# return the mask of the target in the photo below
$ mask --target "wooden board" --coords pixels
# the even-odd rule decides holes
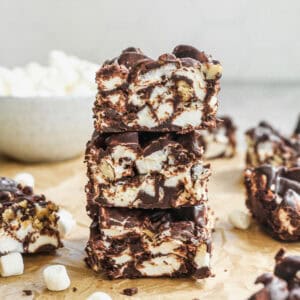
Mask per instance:
[[[50,199],[72,212],[77,220],[76,228],[68,239],[64,241],[65,247],[57,252],[55,256],[45,255],[25,256],[25,272],[22,276],[6,278],[0,278],[0,299],[69,299],[84,299],[95,291],[103,291],[109,293],[113,299],[179,299],[191,300],[195,299],[245,299],[258,288],[253,283],[256,277],[263,272],[272,270],[274,265],[274,256],[278,249],[283,246],[291,253],[300,253],[300,243],[284,244],[273,240],[260,230],[254,221],[248,231],[234,230],[227,220],[229,212],[234,209],[245,209],[245,199],[242,181],[243,157],[240,156],[230,160],[219,160],[212,162],[213,174],[210,184],[209,195],[210,204],[218,218],[216,225],[216,231],[213,236],[214,244],[213,259],[212,263],[215,276],[199,283],[188,279],[147,279],[110,281],[86,268],[83,260],[85,256],[84,248],[88,237],[88,226],[90,221],[85,212],[85,204],[84,185],[86,181],[83,157],[71,161],[53,164],[41,164],[31,165],[21,164],[11,161],[0,160],[0,176],[14,177],[17,172],[30,172],[36,178],[36,191],[44,193]],[[68,290],[61,292],[50,292],[46,290],[42,278],[42,271],[45,266],[56,263],[66,265],[71,279],[71,286]],[[121,295],[122,289],[136,286],[139,292],[135,296],[129,297]],[[30,290],[34,291],[34,296],[22,296],[24,290]],[[73,291],[74,286],[77,290]]]

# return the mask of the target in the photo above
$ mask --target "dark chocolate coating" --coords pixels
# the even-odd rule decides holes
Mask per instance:
[[[105,227],[108,228],[114,225],[124,222],[124,228],[131,228],[135,226],[141,227],[150,223],[152,228],[159,228],[163,223],[165,227],[173,223],[188,222],[192,222],[200,226],[204,227],[208,220],[207,211],[201,206],[195,206],[193,207],[188,207],[164,209],[165,210],[157,209],[153,209],[149,210],[145,209],[114,208],[108,208],[102,207],[98,208],[98,217],[100,222],[101,228]],[[178,234],[184,234],[184,232],[178,232]]]
[[[281,249],[276,256],[276,263],[274,271],[274,274],[270,273],[266,273],[258,277],[255,282],[257,284],[261,283],[265,286],[249,298],[249,300],[300,300],[300,278],[295,274],[300,271],[300,256],[285,256],[283,251]]]
[[[209,61],[209,57],[203,51],[199,51],[199,50],[191,46],[187,45],[180,45],[176,47],[175,47],[173,51],[173,53],[176,57],[181,58],[191,58],[200,61],[201,63],[205,63]]]

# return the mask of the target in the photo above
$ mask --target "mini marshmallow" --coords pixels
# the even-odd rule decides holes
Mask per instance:
[[[19,275],[23,274],[24,270],[24,265],[22,256],[20,253],[14,252],[15,253],[10,253],[6,255],[0,256],[0,272],[2,277],[7,277],[12,276]]]
[[[247,214],[239,210],[235,210],[230,213],[228,218],[229,218],[230,223],[236,228],[244,230],[248,229],[250,225],[250,218],[249,214]]]
[[[97,87],[94,81],[95,74],[99,68],[98,64],[96,64],[68,55],[61,51],[55,50],[49,53],[48,65],[43,66],[35,62],[32,62],[23,67],[18,67],[11,69],[0,67],[0,96],[31,97],[39,97],[62,96],[68,95],[83,96],[89,96],[96,93]]]
[[[0,254],[3,254],[17,252],[22,253],[24,249],[23,250],[23,246],[22,242],[21,242],[16,239],[12,237],[3,230],[5,229],[0,229]]]
[[[76,224],[76,222],[71,213],[64,209],[60,209],[57,214],[58,214],[59,218],[58,223],[58,229],[60,233],[61,237],[65,237],[65,236],[69,235],[73,228]]]
[[[112,298],[107,294],[103,292],[96,292],[92,294],[85,300],[112,300]]]
[[[61,265],[53,265],[46,267],[43,272],[43,276],[45,283],[47,287],[50,291],[61,291],[67,289],[70,285],[70,280],[66,269],[65,266]]]
[[[35,184],[35,182],[34,178],[31,174],[27,173],[19,173],[15,176],[14,180],[19,183],[23,185],[24,186],[29,186],[33,188]]]

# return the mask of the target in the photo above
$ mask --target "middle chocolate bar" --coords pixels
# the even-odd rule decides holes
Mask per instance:
[[[112,207],[147,208],[167,208],[198,205],[207,200],[207,184],[210,174],[210,165],[202,162],[203,149],[200,136],[197,132],[191,132],[186,134],[166,133],[136,132],[102,134],[95,132],[87,145],[86,158],[89,181],[86,188],[88,204],[95,204]]]

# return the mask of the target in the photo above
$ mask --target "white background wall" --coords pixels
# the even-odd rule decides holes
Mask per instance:
[[[189,43],[205,50],[223,63],[225,72],[223,77],[225,81],[286,81],[295,82],[300,80],[300,0],[223,0],[216,1],[198,0],[64,0],[0,0],[0,65],[12,66],[26,63],[32,60],[46,62],[48,50],[59,49],[100,63],[106,58],[117,55],[122,48],[132,45],[142,48],[148,53],[155,56],[162,52],[170,51],[178,43]]]
[[[150,55],[157,56],[163,52],[171,51],[176,44],[183,43],[192,44],[212,54],[223,63],[224,71],[220,96],[220,114],[226,113],[232,116],[238,125],[240,141],[244,141],[243,132],[261,120],[267,120],[286,134],[290,134],[300,110],[300,0],[145,0],[0,0],[0,65],[12,66],[21,65],[34,59],[45,64],[49,50],[62,49],[68,53],[100,63],[119,54],[120,50],[131,45],[139,47]]]

